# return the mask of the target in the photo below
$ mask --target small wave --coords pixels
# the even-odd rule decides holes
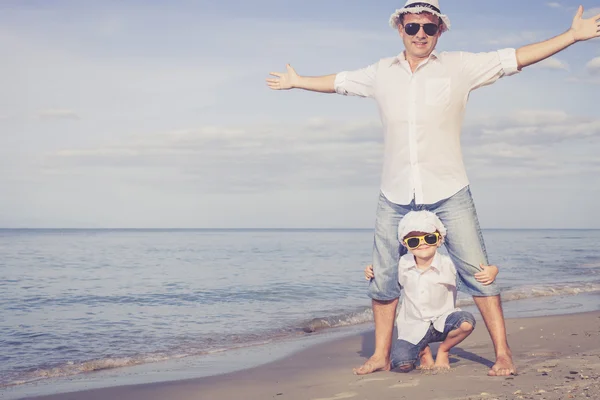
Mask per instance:
[[[185,355],[168,356],[164,354],[153,355],[140,357],[129,357],[111,358],[92,360],[80,363],[68,362],[62,365],[48,368],[40,368],[30,372],[20,379],[5,383],[0,383],[0,388],[14,386],[33,382],[44,379],[65,377],[77,375],[84,373],[138,365],[163,361],[173,358],[178,358],[185,357]]]
[[[261,340],[254,340],[241,343],[233,344],[229,346],[209,349],[199,349],[189,348],[185,354],[180,352],[171,354],[163,353],[148,354],[135,357],[112,357],[87,361],[78,363],[72,362],[68,362],[57,366],[43,367],[37,369],[26,373],[19,373],[14,379],[5,381],[0,380],[0,389],[15,386],[32,383],[45,379],[58,378],[63,378],[87,373],[126,367],[129,367],[194,356],[212,355],[242,348],[264,345],[270,343],[273,338],[265,340],[264,338]]]
[[[373,317],[371,309],[365,309],[361,311],[354,312],[333,316],[321,318],[315,318],[306,323],[302,327],[302,331],[308,333],[312,333],[326,329],[361,324],[371,321]]]
[[[600,292],[600,282],[595,282],[586,284],[578,283],[557,285],[557,284],[526,286],[506,290],[502,292],[502,300],[505,302],[541,297],[574,295],[588,293]],[[305,323],[301,326],[301,330],[307,333],[312,333],[328,329],[361,324],[373,321],[372,309],[368,308],[363,310],[332,316],[315,318]],[[470,296],[469,298],[462,298],[457,300],[457,306],[461,307],[475,304],[473,300]]]
[[[600,292],[600,282],[595,282],[591,283],[555,284],[541,285],[521,286],[521,287],[504,290],[501,295],[504,302],[528,299],[541,297],[558,296],[564,296]],[[465,306],[474,304],[472,298],[465,298],[457,300],[457,306]]]
[[[538,285],[521,287],[509,290],[503,293],[502,297],[503,301],[511,301],[530,298],[554,296],[576,295],[580,294],[589,293],[600,292],[600,282],[593,282],[591,283],[556,284],[546,285]]]
[[[600,262],[595,262],[597,263],[586,263],[579,266],[581,268],[587,268],[589,269],[600,268]]]

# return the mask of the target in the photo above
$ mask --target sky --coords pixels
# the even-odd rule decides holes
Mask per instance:
[[[405,1],[306,0],[297,2],[267,0],[173,1],[112,0],[96,1],[0,0],[0,121],[0,227],[13,228],[372,228],[378,199],[382,156],[382,131],[374,100],[298,91],[271,91],[264,82],[270,71],[283,71],[288,62],[302,75],[322,75],[360,68],[404,50],[397,32],[388,26],[389,15]],[[462,139],[465,162],[482,228],[600,228],[600,96],[600,40],[578,43],[542,63],[471,93]],[[548,39],[569,29],[578,4],[574,1],[506,0],[500,3],[475,0],[440,0],[442,11],[450,17],[453,28],[439,39],[438,51],[489,51]],[[600,0],[584,1],[586,17],[600,13]]]

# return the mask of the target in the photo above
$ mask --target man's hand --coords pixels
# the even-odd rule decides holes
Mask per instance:
[[[270,76],[275,76],[275,78],[267,78],[266,80],[267,84],[271,89],[276,90],[288,90],[296,87],[299,79],[298,75],[291,65],[287,64],[286,67],[287,71],[286,73],[270,72]]]
[[[374,278],[374,274],[373,267],[372,265],[368,265],[365,269],[364,271],[365,277],[366,280],[370,280]]]
[[[488,266],[480,263],[481,272],[476,273],[474,276],[476,280],[484,285],[488,285],[493,283],[499,271],[497,266],[493,265]]]
[[[584,41],[596,37],[600,37],[600,13],[590,18],[586,19],[582,18],[584,10],[582,5],[580,5],[576,14],[573,21],[570,31],[572,34],[575,41]]]

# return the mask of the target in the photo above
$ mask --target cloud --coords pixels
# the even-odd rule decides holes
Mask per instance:
[[[68,109],[48,109],[42,110],[38,113],[38,118],[43,119],[50,120],[55,119],[59,119],[76,120],[80,118],[75,111]]]
[[[595,8],[591,8],[584,11],[583,18],[590,18],[596,15],[600,14],[600,7],[593,7]]]
[[[526,44],[539,41],[541,36],[541,32],[526,31],[508,34],[504,32],[500,33],[494,35],[492,39],[486,40],[486,43],[491,45],[498,46],[510,46]]]
[[[379,182],[383,148],[380,122],[368,120],[341,121],[319,118],[299,124],[248,124],[244,126],[205,126],[196,128],[123,136],[100,147],[66,148],[48,155],[41,169],[48,179],[93,176],[113,177],[116,181],[148,187],[161,187],[167,190],[191,187],[203,193],[262,193],[274,190],[311,190],[353,188],[371,186]],[[513,177],[525,180],[535,176],[560,176],[596,172],[600,167],[600,161],[582,163],[579,159],[593,160],[600,148],[597,144],[600,137],[600,119],[571,115],[563,111],[543,110],[527,110],[509,114],[470,120],[464,129],[463,148],[468,169],[474,177],[496,178]]]
[[[474,176],[488,178],[509,177],[524,180],[535,177],[568,176],[595,173],[600,170],[600,160],[594,156],[600,149],[597,143],[600,136],[600,119],[570,115],[563,111],[541,110],[526,110],[507,115],[475,119],[465,127],[464,152],[467,166]]]
[[[589,74],[594,75],[600,75],[600,57],[596,57],[588,62],[586,65],[586,69]]]
[[[512,114],[477,120],[465,128],[477,142],[493,143],[497,141],[505,142],[516,145],[545,145],[549,143],[556,144],[568,140],[586,140],[592,137],[600,137],[600,119],[570,115],[563,111],[541,110],[523,110]]]
[[[578,9],[579,3],[577,3],[573,5],[568,6],[558,2],[547,2],[546,5],[547,6],[551,8],[558,9],[573,11]],[[584,11],[583,18],[588,18],[600,13],[600,7],[593,7],[595,8],[585,9],[584,7]]]
[[[126,179],[133,179],[139,183],[155,185],[157,181],[164,181],[170,184],[191,184],[206,192],[253,192],[284,188],[326,188],[334,186],[350,187],[372,184],[378,180],[382,148],[380,123],[372,121],[344,122],[318,119],[296,126],[259,124],[243,127],[208,126],[197,128],[130,136],[99,148],[63,149],[48,157],[44,166],[44,173],[50,176],[80,174],[84,171],[102,171],[105,175],[114,174]]]
[[[568,63],[562,60],[558,59],[554,57],[551,57],[533,65],[532,67],[540,69],[559,70],[564,70],[568,71],[569,67]]]

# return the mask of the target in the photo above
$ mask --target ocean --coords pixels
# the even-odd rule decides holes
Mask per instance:
[[[92,377],[100,371],[132,371],[136,368],[151,366],[153,371],[173,371],[174,360],[186,360],[183,366],[204,365],[200,375],[221,372],[265,361],[293,348],[285,343],[314,341],[336,334],[371,328],[372,315],[362,270],[370,261],[372,246],[371,230],[71,230],[18,230],[0,229],[0,392],[18,393],[20,388]],[[500,267],[498,282],[503,290],[503,300],[508,318],[595,310],[600,309],[600,230],[484,230],[489,259]],[[459,294],[459,306],[473,309],[472,299]],[[205,367],[212,363],[228,367],[219,369]]]

